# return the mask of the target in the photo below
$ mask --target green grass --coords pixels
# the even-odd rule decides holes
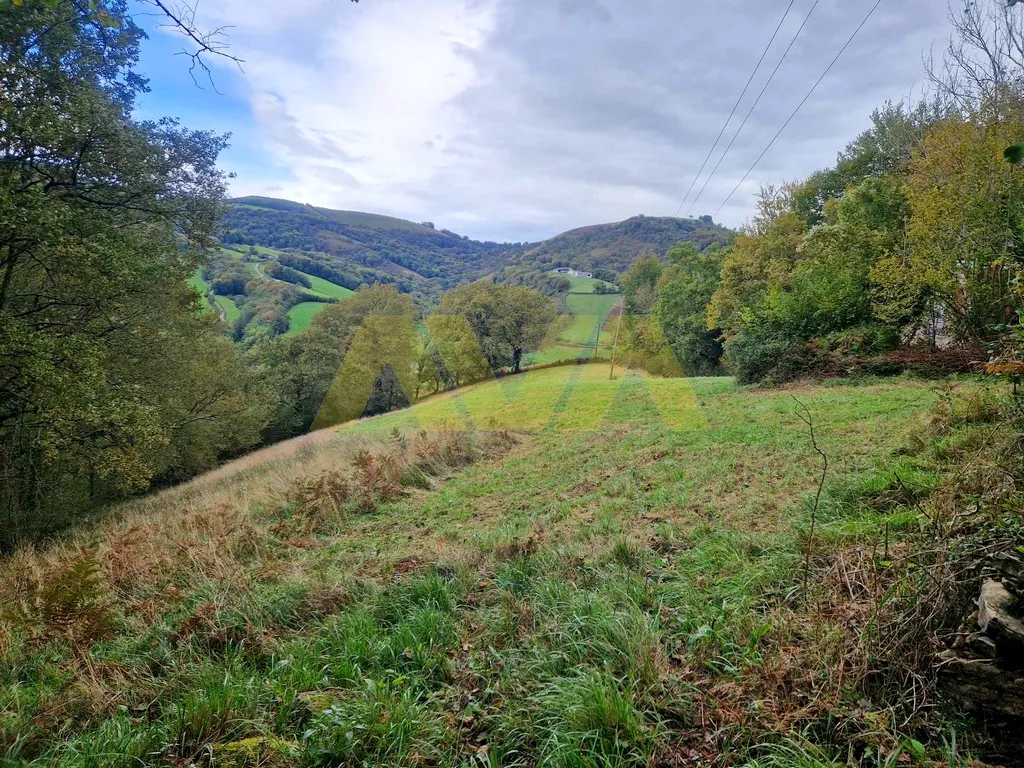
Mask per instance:
[[[197,269],[187,281],[203,298],[203,302],[204,306],[215,309],[210,303],[208,295],[210,290],[210,284],[203,278],[202,269]]]
[[[235,301],[228,297],[216,295],[215,298],[217,305],[223,310],[226,321],[229,325],[234,323],[240,317],[241,313]]]
[[[341,300],[351,297],[354,293],[354,291],[313,275],[296,270],[310,281],[311,288],[302,288],[305,292],[319,297],[334,298]],[[254,265],[254,267],[260,276],[269,279],[265,271],[265,264]]]
[[[290,323],[288,331],[286,335],[293,335],[302,331],[308,328],[314,317],[330,305],[322,302],[303,302],[291,308],[288,313]]]
[[[317,295],[340,299],[345,299],[350,297],[355,293],[352,290],[335,284],[322,278],[306,273],[299,272],[310,280],[312,290],[310,291]]]
[[[567,278],[570,283],[569,293],[573,293],[592,294],[596,286],[603,281],[592,278],[569,276]]]
[[[189,285],[196,289],[201,295],[205,296],[209,290],[209,284],[203,277],[202,269],[197,269],[188,280]]]
[[[785,623],[802,578],[802,539],[819,465],[791,394],[797,394],[813,416],[820,443],[832,459],[822,536],[877,545],[883,511],[860,507],[856,499],[883,491],[895,460],[916,488],[935,482],[926,460],[905,450],[922,414],[939,396],[942,385],[905,380],[767,390],[738,389],[730,379],[653,379],[596,365],[535,371],[427,400],[416,407],[276,446],[198,481],[131,504],[109,523],[47,553],[27,551],[0,565],[0,600],[38,573],[59,580],[62,562],[92,551],[109,598],[111,629],[105,639],[77,648],[62,636],[47,640],[33,624],[0,618],[0,759],[11,765],[108,765],[230,763],[228,755],[250,754],[248,765],[489,766],[664,766],[695,748],[727,765],[784,765],[788,752],[744,748],[774,738],[761,724],[755,680],[763,675],[778,707],[788,658],[817,637],[799,626],[794,643]],[[442,470],[405,470],[400,489],[357,506],[338,501],[309,479],[346,477],[358,487],[391,464],[370,458],[405,450]],[[472,422],[465,445],[482,445],[484,428],[515,430],[512,452],[464,458],[446,437]],[[807,750],[794,765],[832,765]],[[315,514],[303,511],[300,490],[321,502]]]
[[[570,324],[545,343],[540,350],[527,356],[526,363],[532,365],[597,357],[610,358],[613,339],[612,334],[599,331],[603,326],[609,314],[621,301],[621,295],[569,294],[566,298],[566,303],[573,317]]]
[[[559,335],[559,340],[575,344],[593,344],[596,338],[597,329],[601,327],[609,314],[621,301],[621,296],[616,295],[576,294],[570,294],[565,300],[575,319],[570,327]]]

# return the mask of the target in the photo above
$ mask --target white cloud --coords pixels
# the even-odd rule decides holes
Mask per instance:
[[[281,182],[279,173],[238,178],[235,194],[270,194],[326,206],[365,210],[433,221],[480,238],[534,239],[584,224],[622,219],[635,214],[672,215],[788,1],[719,0],[710,4],[655,0],[365,0],[357,5],[339,0],[207,0],[201,8],[207,22],[231,24],[232,49],[244,59],[254,126],[269,165],[287,167],[294,180]],[[748,215],[758,183],[799,177],[833,161],[836,153],[866,125],[872,106],[907,95],[922,77],[921,53],[935,37],[945,34],[944,10],[932,0],[888,0],[720,218],[737,225]],[[715,210],[875,0],[822,0],[801,38],[694,214]],[[772,67],[814,0],[799,0],[766,64]],[[752,94],[759,90],[768,69],[758,76]]]

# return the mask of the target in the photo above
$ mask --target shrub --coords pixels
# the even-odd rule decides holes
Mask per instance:
[[[806,376],[825,375],[834,367],[828,357],[811,343],[776,333],[761,333],[751,330],[744,330],[725,343],[725,352],[738,382],[742,384],[763,383],[782,383]]]
[[[872,355],[891,351],[899,345],[899,333],[891,327],[877,324],[864,324],[858,326],[829,334],[821,340],[821,344],[825,349],[845,355]]]
[[[113,632],[114,615],[109,602],[99,563],[92,555],[84,555],[51,569],[37,582],[28,586],[24,600],[15,613],[16,623],[29,630],[36,643],[45,643],[58,638],[65,638],[76,648],[86,648],[96,641],[106,638]]]

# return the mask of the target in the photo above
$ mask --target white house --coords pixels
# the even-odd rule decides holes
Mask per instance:
[[[571,268],[562,267],[555,270],[556,274],[561,274],[573,277],[588,278],[592,278],[594,273],[581,271]]]

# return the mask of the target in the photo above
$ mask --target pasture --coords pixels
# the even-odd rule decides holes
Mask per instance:
[[[288,311],[289,323],[289,329],[285,335],[294,335],[308,328],[314,317],[320,312],[327,308],[331,304],[320,302],[303,302],[294,306]]]
[[[935,486],[935,468],[915,444],[922,416],[943,392],[943,385],[904,380],[767,390],[738,389],[730,379],[657,379],[593,364],[530,372],[424,401],[414,408],[320,432],[250,455],[201,478],[122,507],[108,521],[50,548],[23,551],[0,563],[0,602],[34,605],[75,580],[78,599],[51,629],[45,612],[0,616],[0,744],[10,765],[276,765],[502,766],[669,765],[674,754],[695,754],[738,766],[785,712],[747,709],[760,684],[796,666],[821,664],[821,685],[831,679],[830,618],[797,648],[789,646],[787,597],[801,584],[802,538],[820,467],[793,394],[812,416],[821,446],[834,461],[816,534],[830,548],[918,527],[920,512],[862,506],[857,489],[889,487],[894,466],[913,487]],[[702,715],[714,701],[732,720],[711,722]]]

